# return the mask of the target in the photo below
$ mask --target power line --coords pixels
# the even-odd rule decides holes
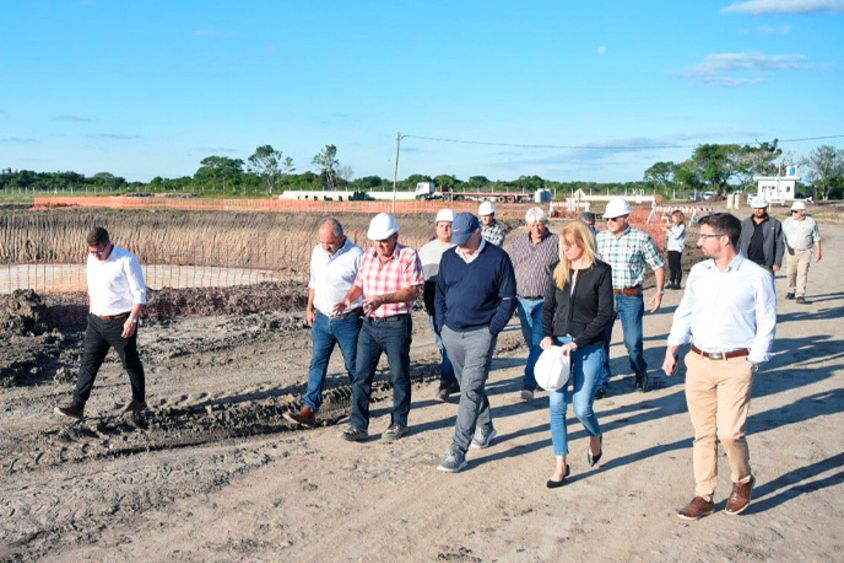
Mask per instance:
[[[402,134],[400,138],[405,138],[441,142],[460,144],[517,148],[540,149],[599,150],[629,150],[664,149],[695,148],[700,144],[650,145],[622,146],[590,145],[566,145],[544,144],[523,144],[466,140],[406,134]],[[836,135],[821,136],[787,139],[777,139],[778,144],[844,138],[844,134]],[[755,139],[752,143],[759,143]]]

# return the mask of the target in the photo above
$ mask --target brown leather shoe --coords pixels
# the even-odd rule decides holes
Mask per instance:
[[[682,519],[689,520],[697,520],[704,516],[708,515],[714,512],[714,504],[712,501],[708,501],[701,497],[695,497],[687,506],[677,512],[677,516]]]
[[[304,406],[299,413],[292,413],[288,411],[283,413],[283,417],[287,420],[291,422],[308,428],[312,428],[316,426],[316,420],[314,411],[309,406]]]
[[[63,406],[56,406],[54,409],[54,413],[61,416],[75,420],[81,420],[84,415],[84,407],[79,406],[74,403]]]
[[[730,515],[736,515],[744,511],[750,503],[752,489],[755,484],[755,477],[751,476],[750,481],[744,484],[734,483],[733,488],[724,511]]]

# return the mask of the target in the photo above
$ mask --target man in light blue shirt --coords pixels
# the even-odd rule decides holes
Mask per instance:
[[[714,511],[713,495],[717,482],[717,443],[721,441],[729,461],[733,488],[725,509],[727,514],[740,514],[748,505],[755,480],[752,474],[745,432],[753,377],[759,364],[769,359],[775,333],[776,317],[776,298],[773,278],[767,270],[748,259],[737,250],[742,223],[729,213],[717,213],[701,218],[698,245],[709,259],[696,264],[691,270],[683,298],[674,315],[663,366],[666,376],[676,374],[678,350],[681,345],[691,344],[684,361],[687,368],[685,396],[695,433],[693,461],[696,486],[694,499],[677,513],[682,519],[695,520]]]

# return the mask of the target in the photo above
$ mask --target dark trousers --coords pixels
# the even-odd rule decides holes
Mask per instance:
[[[669,284],[676,286],[680,286],[682,276],[681,261],[682,253],[677,251],[668,251],[667,253],[669,265]]]
[[[382,353],[386,353],[389,364],[389,372],[393,386],[393,409],[391,413],[391,424],[400,424],[406,427],[411,403],[411,388],[409,372],[410,362],[409,355],[412,330],[412,323],[410,315],[399,315],[383,319],[365,318],[358,336],[355,375],[353,385],[353,408],[349,423],[354,427],[367,430],[369,423],[369,408],[372,384],[377,366]]]
[[[126,339],[121,336],[126,319],[119,319],[107,321],[89,313],[84,341],[81,366],[73,398],[77,406],[83,407],[88,400],[97,374],[108,352],[110,347],[114,347],[121,360],[123,367],[129,375],[132,391],[132,399],[139,402],[145,402],[145,380],[143,367],[137,351],[137,330],[131,338]]]

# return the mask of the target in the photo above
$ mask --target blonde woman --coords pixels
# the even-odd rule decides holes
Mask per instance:
[[[576,417],[581,421],[590,437],[587,460],[590,467],[597,464],[603,454],[601,430],[593,409],[595,391],[599,384],[606,356],[605,345],[607,328],[613,319],[613,294],[611,269],[609,265],[597,259],[595,238],[588,226],[579,221],[566,224],[560,232],[561,245],[558,262],[548,277],[542,313],[543,338],[541,348],[546,349],[554,345],[561,345],[561,354],[570,356],[572,369],[570,382],[562,389],[549,392],[550,424],[556,467],[546,486],[552,488],[562,486],[570,471],[567,461],[568,449],[566,414],[570,391]]]
[[[685,247],[686,232],[687,232],[684,213],[679,210],[674,210],[671,214],[670,225],[666,225],[664,228],[666,232],[666,247],[669,265],[669,278],[666,288],[671,289],[681,289],[680,283],[682,278],[681,259],[682,253]]]

